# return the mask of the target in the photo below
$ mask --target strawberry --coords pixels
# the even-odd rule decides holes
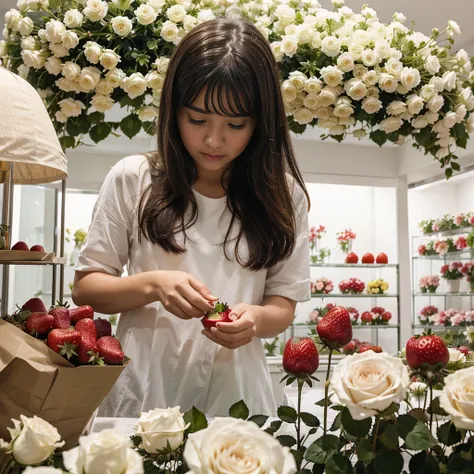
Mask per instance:
[[[29,315],[26,324],[26,332],[32,335],[43,335],[48,333],[53,327],[54,321],[54,317],[45,312],[37,312]]]
[[[24,311],[29,311],[33,313],[38,312],[44,313],[48,312],[44,304],[40,298],[31,298],[23,305],[21,309]]]
[[[85,305],[75,308],[69,310],[69,314],[71,319],[71,324],[75,324],[80,320],[87,318],[92,320],[94,317],[94,311],[92,307],[88,305]]]
[[[29,251],[29,248],[27,244],[23,241],[18,241],[12,248],[11,246],[11,250],[22,251]]]
[[[75,326],[75,330],[81,334],[81,342],[78,348],[78,359],[80,364],[86,364],[91,363],[95,365],[103,365],[103,361],[99,356],[98,352],[96,327],[94,321],[88,318],[85,318],[78,321]]]
[[[98,339],[97,342],[98,350],[100,355],[104,360],[108,364],[122,364],[124,359],[124,354],[121,349],[121,345],[119,340],[114,337],[110,336],[105,336]]]
[[[203,324],[204,328],[209,330],[213,327],[216,327],[217,322],[234,322],[229,316],[232,311],[226,303],[217,302],[213,310],[207,312],[201,320],[202,324]]]
[[[460,352],[466,356],[468,356],[470,352],[470,351],[469,347],[465,346],[460,346],[458,349]]]
[[[313,339],[309,337],[299,338],[295,338],[291,337],[287,342],[284,349],[283,358],[283,367],[285,371],[294,376],[299,377],[310,376],[319,368],[319,356],[316,344]]]
[[[373,264],[375,261],[374,257],[372,253],[366,253],[362,258],[362,260],[361,260],[363,264]]]
[[[322,342],[331,349],[337,349],[349,343],[352,339],[352,326],[349,313],[344,307],[336,306],[329,311],[321,320],[317,325],[316,329]]]
[[[93,319],[85,318],[78,321],[75,325],[75,330],[80,332],[82,336],[82,340],[90,340],[96,343],[97,337],[96,327]]]
[[[374,318],[371,312],[366,311],[362,313],[361,318],[361,322],[364,324],[368,324],[372,322]]]
[[[388,264],[388,257],[385,253],[381,252],[383,253],[379,253],[376,258],[376,263],[379,264]]]
[[[75,351],[80,344],[82,339],[81,332],[71,329],[54,329],[49,332],[47,341],[50,348],[54,351],[65,357],[69,360],[73,355],[78,355]]]
[[[346,256],[345,261],[345,263],[348,264],[357,264],[359,259],[357,255],[353,252],[351,252]]]
[[[409,339],[406,345],[406,359],[410,368],[415,369],[420,368],[423,364],[427,364],[430,366],[438,366],[445,367],[449,361],[449,352],[447,347],[443,340],[438,335],[428,333],[420,336],[414,336]]]
[[[106,319],[99,318],[95,320],[94,321],[96,328],[97,336],[97,340],[98,339],[105,336],[112,336],[112,326],[110,322]]]
[[[69,313],[69,309],[64,305],[57,305],[49,310],[49,314],[54,315],[54,329],[68,329],[71,325],[71,321]]]
[[[360,344],[357,350],[358,353],[363,353],[369,350],[372,350],[372,344],[371,344],[367,342],[364,342]]]
[[[36,244],[38,245],[33,245],[30,249],[30,251],[35,252],[40,252],[44,253],[45,251],[44,247],[42,245]]]
[[[355,340],[351,340],[349,343],[342,347],[342,353],[345,354],[354,354],[357,348],[357,343]]]

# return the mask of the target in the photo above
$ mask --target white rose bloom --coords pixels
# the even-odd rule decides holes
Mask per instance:
[[[309,93],[320,93],[323,87],[323,83],[317,78],[313,76],[309,78],[308,78],[305,83],[305,88],[304,90]]]
[[[472,97],[466,105],[468,111],[470,111],[474,110],[474,97]]]
[[[311,43],[312,48],[317,49],[317,50],[321,49],[322,42],[322,38],[320,33],[319,32],[315,32]]]
[[[25,474],[62,474],[63,472],[62,470],[47,466],[33,467],[29,466],[22,472]]]
[[[327,107],[331,105],[335,104],[336,101],[339,95],[337,88],[329,87],[331,86],[328,86],[324,87],[319,96],[321,102],[321,106],[323,107]]]
[[[435,142],[438,145],[442,148],[447,148],[455,144],[455,138],[450,136],[451,135],[444,135]],[[451,351],[450,354],[450,362],[456,362],[457,360],[455,359],[451,360]]]
[[[40,29],[38,32],[38,37],[42,43],[44,43],[48,42],[46,29]]]
[[[168,68],[169,63],[170,59],[166,57],[160,57],[155,60],[154,65],[157,69],[157,70],[161,75],[165,75]]]
[[[397,90],[399,83],[391,74],[383,73],[380,75],[379,81],[379,85],[382,90],[389,93],[393,93]]]
[[[38,49],[38,46],[35,40],[32,36],[28,36],[28,37],[23,38],[20,44],[21,48],[21,49],[36,50]],[[1,46],[4,42],[6,49],[6,42],[2,41],[0,41],[0,56],[2,56]],[[7,54],[3,54],[4,57]]]
[[[17,29],[20,34],[25,37],[25,36],[29,36],[33,30],[33,25],[34,27],[33,21],[28,17],[24,17],[18,22]]]
[[[149,106],[145,106],[147,107],[143,107],[138,110],[138,118],[143,122],[154,122],[157,116],[157,111],[155,107]],[[163,437],[163,434],[160,435]],[[167,436],[169,435],[164,435]]]
[[[429,111],[424,114],[424,115],[430,125],[431,125],[437,122],[439,118],[439,114],[431,111]]]
[[[4,20],[6,28],[14,31],[17,29],[19,21],[23,18],[19,11],[14,9],[11,9],[5,13]]]
[[[380,124],[380,129],[386,133],[389,134],[394,132],[400,129],[403,124],[403,120],[397,117],[391,117],[384,119]]]
[[[354,108],[350,99],[346,97],[340,97],[336,102],[333,114],[337,117],[342,118],[346,118],[350,117],[353,113],[354,112]]]
[[[440,148],[436,153],[436,158],[442,159],[443,158],[447,157],[450,153],[448,148]]]
[[[95,89],[96,94],[99,95],[109,96],[113,93],[114,89],[114,88],[109,85],[106,80],[107,79],[101,79],[97,85]]]
[[[101,77],[101,73],[100,70],[94,67],[87,67],[83,68],[77,78],[77,80],[79,87],[82,92],[90,92],[94,90],[96,86],[99,82]]]
[[[464,104],[460,104],[455,108],[455,112],[457,116],[457,122],[460,123],[462,122],[467,114],[467,109],[465,105]]]
[[[69,50],[61,44],[57,43],[51,43],[49,46],[50,51],[58,58],[62,58],[69,55]]]
[[[405,103],[400,101],[394,101],[389,104],[387,108],[387,114],[396,116],[401,115],[407,111],[407,107]]]
[[[332,116],[330,118],[324,119],[320,119],[317,124],[319,128],[328,129],[328,130],[338,126],[338,121],[336,117]]]
[[[154,23],[156,20],[158,15],[154,8],[146,4],[141,4],[134,12],[136,17],[138,21],[141,25],[148,25]]]
[[[57,429],[44,420],[36,416],[29,418],[20,414],[20,421],[12,419],[15,428],[7,428],[11,436],[12,441],[12,455],[16,462],[25,465],[32,465],[39,464],[47,460],[56,449],[63,446],[64,444]]]
[[[180,5],[173,5],[167,10],[166,14],[169,19],[175,23],[178,23],[183,21],[186,15],[186,10]]]
[[[432,129],[436,133],[438,137],[448,134],[449,136],[450,130],[444,125],[443,120],[441,120],[435,124]]]
[[[402,72],[401,75],[401,82],[406,88],[410,90],[418,86],[421,80],[419,71],[417,69],[405,67]]]
[[[348,116],[350,117],[339,117],[338,119],[338,123],[343,126],[348,127],[355,125],[356,121],[354,117],[352,116]]]
[[[30,67],[38,70],[39,69],[43,68],[46,62],[46,56],[38,51],[22,50],[21,55],[23,61],[27,67]]]
[[[474,132],[474,114],[470,114],[466,122],[466,125],[468,133],[470,133],[470,134]]]
[[[304,104],[304,100],[306,96],[304,92],[300,92],[302,93],[297,93],[297,95],[293,102],[293,104],[297,107],[295,108],[302,107]]]
[[[462,89],[460,96],[460,102],[463,104],[467,105],[473,96],[472,89],[469,87]]]
[[[46,36],[47,40],[51,43],[61,43],[62,35],[66,32],[66,28],[64,24],[57,20],[51,20],[46,23]]]
[[[428,102],[430,99],[437,95],[434,85],[430,84],[426,84],[428,85],[425,85],[421,88],[420,95],[424,100]]]
[[[359,140],[363,138],[367,135],[367,131],[363,129],[357,129],[352,132],[352,135],[356,138],[360,139]]]
[[[111,24],[114,31],[118,36],[125,37],[131,33],[133,29],[133,24],[130,18],[122,16],[118,16],[111,19]]]
[[[354,78],[361,80],[365,77],[365,75],[368,71],[368,69],[364,66],[361,64],[356,64],[354,67],[353,72]]]
[[[81,101],[75,100],[71,98],[67,98],[60,101],[58,104],[63,112],[67,118],[72,117],[76,117],[82,114],[82,111],[86,109],[86,107]]]
[[[376,85],[379,79],[379,75],[378,71],[374,70],[369,70],[365,75],[363,79],[363,81],[367,87],[372,87]]]
[[[60,74],[62,70],[62,61],[58,58],[52,56],[47,59],[47,60],[45,64],[45,68],[48,72],[49,73],[56,76]]]
[[[330,57],[335,57],[335,56],[339,55],[341,48],[341,44],[339,39],[334,36],[326,36],[322,41],[321,50],[322,48],[323,53]]]
[[[70,9],[65,13],[64,20],[64,24],[69,28],[76,28],[82,25],[83,20],[84,16],[83,15],[79,10],[75,9]]]
[[[451,420],[458,429],[474,430],[474,367],[468,368],[456,371],[445,378],[445,385],[442,393],[440,397],[440,403],[442,408],[451,416]]]
[[[70,81],[63,77],[55,81],[56,86],[61,90],[67,92],[80,92],[78,86],[74,81]]]
[[[206,474],[212,471],[233,473],[246,471],[267,473],[292,474],[296,473],[296,465],[289,448],[281,446],[279,442],[272,436],[258,428],[254,423],[237,419],[217,417],[210,423],[209,427],[190,435],[184,451],[184,457],[187,464],[193,474]]]
[[[26,80],[28,77],[30,70],[30,69],[26,64],[22,64],[18,67],[17,71],[18,75],[24,79]]]
[[[345,2],[345,0],[331,0],[332,5],[337,8],[340,8],[344,6]]]
[[[389,43],[385,40],[380,40],[375,43],[374,51],[378,58],[382,59],[386,59],[390,58],[391,52],[391,48]]]
[[[367,94],[367,88],[365,84],[361,81],[357,79],[351,79],[346,82],[344,88],[348,96],[354,100],[360,100],[364,98]]]
[[[157,14],[161,13],[163,8],[165,5],[165,0],[146,0],[146,4],[150,6],[154,9]],[[176,3],[186,7],[185,3],[187,4],[187,1],[186,2],[182,2],[178,1]]]
[[[82,436],[79,440],[79,448],[74,449],[63,453],[63,458],[66,469],[73,474],[91,474],[95,473],[126,474],[144,474],[143,461],[140,455],[133,449],[131,440],[117,433],[110,429],[106,429],[99,433],[93,433],[88,436]]]
[[[444,97],[441,95],[436,95],[429,100],[427,104],[428,109],[433,112],[437,113],[443,107],[444,103]]]
[[[446,114],[443,120],[443,124],[449,129],[453,127],[457,122],[458,118],[455,112],[450,112]]]
[[[463,49],[461,49],[457,52],[456,57],[460,65],[465,65],[470,60],[469,57],[468,53]]]
[[[60,110],[55,113],[55,118],[57,122],[61,123],[65,123],[69,120],[68,119],[64,113]]]
[[[410,383],[408,371],[400,359],[384,353],[377,354],[372,351],[368,351],[361,354],[350,355],[341,360],[335,369],[331,378],[331,384],[341,404],[346,406],[355,420],[360,420],[374,416],[387,408],[393,403],[400,403],[404,400]]]
[[[131,99],[133,99],[145,93],[147,87],[147,83],[145,77],[140,73],[133,73],[131,76],[127,77],[122,80],[122,89],[128,94]]]
[[[443,74],[444,88],[445,90],[450,91],[451,91],[456,88],[457,76],[455,72],[453,71],[448,71]]]
[[[197,24],[197,20],[194,16],[188,15],[187,14],[183,21],[183,27],[186,32],[188,32],[192,30],[196,25]]]
[[[84,52],[86,57],[89,62],[93,64],[97,64],[99,62],[101,54],[102,54],[102,49],[100,45],[95,42],[90,41],[85,44],[84,48]]]
[[[320,73],[323,80],[326,84],[333,87],[337,86],[342,83],[343,79],[343,72],[336,66],[328,66],[321,69]]]
[[[298,29],[297,26],[298,25],[292,24],[285,27],[284,31],[286,35],[295,35],[296,37]]]
[[[377,19],[377,14],[375,10],[366,6],[362,9],[361,13],[365,18],[372,19]]]
[[[160,35],[165,41],[174,43],[175,42],[176,42],[179,36],[179,30],[178,26],[174,23],[168,20],[163,24]]]
[[[357,44],[360,45],[365,48],[372,40],[372,35],[369,31],[363,30],[355,30],[352,36],[352,40],[353,44]]]
[[[321,104],[321,101],[318,93],[310,93],[305,97],[304,102],[304,106],[309,109],[311,110],[315,110],[319,108]]]
[[[126,74],[120,69],[117,68],[110,71],[106,74],[105,79],[108,85],[114,89],[122,85],[122,80],[126,78]]]
[[[216,17],[213,11],[209,9],[205,9],[200,11],[197,16],[197,20],[198,24],[215,19]]]
[[[398,79],[403,70],[403,66],[402,62],[397,59],[393,58],[391,58],[385,63],[385,67],[386,71],[394,77]]]
[[[289,102],[291,102],[296,99],[296,97],[298,92],[294,86],[289,80],[284,80],[281,86],[281,90],[282,96],[284,101]]]
[[[319,119],[323,119],[332,117],[332,108],[330,107],[320,107],[314,111],[314,117]]]
[[[67,30],[62,36],[62,45],[68,50],[75,48],[79,43],[79,39],[77,34],[73,31]]]
[[[81,67],[76,63],[69,61],[65,63],[64,63],[62,67],[62,73],[65,78],[69,81],[74,81],[80,73],[81,71]]]
[[[8,52],[8,49],[6,41],[2,41],[4,40],[0,41],[0,57],[3,57],[7,56]],[[31,50],[35,48],[24,47],[23,42],[26,40],[28,40],[28,38],[24,38],[26,39],[22,40],[22,49],[29,49]],[[33,39],[30,37],[29,37],[29,38]],[[29,42],[28,45],[30,44]]]
[[[410,384],[410,391],[417,395],[425,394],[424,393],[428,390],[428,386],[425,383],[421,382],[414,382]]]
[[[451,32],[456,35],[460,35],[461,33],[460,27],[459,26],[455,21],[451,20],[449,20],[448,23],[448,27]]]
[[[431,74],[437,74],[439,71],[441,66],[438,57],[433,55],[430,55],[426,58],[425,63],[425,69]]]
[[[281,42],[281,52],[285,55],[291,57],[293,57],[296,52],[298,48],[298,44],[297,37],[295,36],[283,36]]]
[[[108,6],[106,2],[101,0],[87,0],[86,7],[83,12],[86,17],[93,22],[97,22],[103,20],[107,14],[108,10]]]
[[[363,110],[367,112],[369,114],[373,114],[379,111],[382,107],[382,103],[378,98],[372,97],[368,97],[363,100],[362,105]]]
[[[157,71],[150,71],[145,77],[147,84],[148,87],[154,90],[159,90],[163,88],[164,80],[165,79],[163,75],[162,75]]]
[[[298,40],[299,44],[311,44],[312,41],[314,36],[313,28],[309,26],[302,25],[298,25],[297,31],[296,33]]]
[[[307,80],[307,76],[303,73],[299,71],[291,71],[288,79],[293,86],[296,90],[298,92],[300,92],[304,90],[305,84]]]
[[[100,94],[96,94],[92,97],[91,101],[91,105],[96,109],[96,111],[103,113],[111,109],[114,103],[114,102],[110,96],[108,96]]]
[[[367,93],[366,97],[373,97],[378,98],[380,97],[380,93],[378,88],[376,87],[371,87],[367,89]]]
[[[444,91],[444,80],[440,77],[436,77],[436,76],[431,78],[429,83],[433,85],[437,93],[440,93]]]
[[[105,68],[105,69],[110,70],[114,69],[120,61],[121,59],[119,55],[114,52],[114,51],[109,49],[105,49],[102,53],[99,60],[101,65]]]
[[[341,15],[346,19],[350,19],[354,17],[354,13],[352,9],[346,6],[340,8],[338,12]]]
[[[341,71],[345,72],[349,72],[353,70],[354,66],[354,59],[352,55],[347,52],[342,54],[338,57],[337,64],[337,65]]]
[[[420,113],[424,106],[424,102],[422,98],[415,94],[411,94],[413,95],[408,96],[407,101],[408,112],[411,114],[416,115]]]
[[[421,129],[427,127],[429,124],[427,118],[423,115],[421,115],[417,117],[412,121],[412,126],[416,129]]]
[[[293,23],[296,17],[296,13],[294,9],[286,5],[279,5],[276,9],[275,13],[279,21],[286,25]]]

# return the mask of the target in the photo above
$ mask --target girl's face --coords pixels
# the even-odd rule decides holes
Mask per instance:
[[[250,117],[234,117],[205,112],[205,91],[201,91],[196,100],[188,107],[181,108],[177,113],[178,126],[181,138],[185,147],[196,163],[199,174],[215,175],[218,179],[230,163],[244,151],[252,136],[255,128],[255,119]]]

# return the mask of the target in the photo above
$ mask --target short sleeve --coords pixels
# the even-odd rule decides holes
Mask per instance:
[[[133,223],[133,214],[134,206],[132,197],[136,192],[138,180],[136,175],[127,164],[127,158],[120,161],[110,170],[101,188],[98,199],[93,210],[92,220],[85,243],[82,249],[75,266],[75,271],[92,272],[97,271],[119,276],[123,273],[123,268],[128,262]]]
[[[296,226],[296,238],[295,247],[290,257],[283,261],[278,263],[268,270],[264,293],[264,297],[272,296],[276,295],[288,298],[298,302],[308,301],[310,298],[310,268],[309,263],[310,259],[309,250],[308,205],[306,197],[300,186],[295,181],[293,191],[293,201],[295,206]]]

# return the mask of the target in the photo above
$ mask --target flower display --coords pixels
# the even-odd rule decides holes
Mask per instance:
[[[356,325],[358,321],[359,317],[359,312],[356,308],[352,307],[346,307],[346,311],[347,310],[349,314],[351,319],[351,323],[354,325]]]
[[[472,262],[466,262],[461,268],[462,273],[465,277],[468,282],[474,282],[474,263]]]
[[[417,224],[423,234],[430,234],[436,232],[450,231],[451,230],[460,229],[474,225],[474,211],[469,211],[469,212],[457,214],[456,216],[452,216],[446,213],[441,219],[424,219]]]
[[[439,276],[435,275],[430,275],[428,276],[424,276],[420,278],[419,283],[420,292],[425,293],[427,292],[434,293],[438,287],[440,283],[440,279]]]
[[[351,249],[353,240],[356,238],[356,234],[350,229],[345,230],[337,233],[337,238],[338,244],[340,248],[343,253],[348,253]]]
[[[382,279],[377,279],[375,280],[369,281],[367,284],[367,293],[372,294],[383,294],[388,290],[389,286],[388,282],[387,282]]]
[[[423,307],[418,316],[420,323],[425,325],[430,323],[431,325],[432,321],[431,317],[437,314],[439,311],[437,307],[430,305]]]
[[[466,237],[461,235],[456,240],[454,244],[456,248],[458,251],[462,251],[466,249],[468,245],[467,246],[467,241]]]
[[[334,287],[334,285],[332,281],[325,277],[323,277],[313,282],[315,283],[311,282],[310,285],[311,293],[314,294],[328,294],[333,291]]]
[[[436,255],[437,252],[434,248],[434,243],[433,241],[429,241],[428,243],[420,245],[417,250],[419,255],[422,256],[427,256]]]
[[[354,277],[341,281],[339,284],[339,288],[341,292],[341,293],[348,294],[359,294],[363,292],[366,284],[359,279]]]
[[[449,264],[446,264],[442,266],[440,271],[441,273],[441,277],[447,280],[456,280],[461,279],[463,278],[463,274],[461,271],[462,267],[463,269],[463,264],[461,262],[457,261]]]

